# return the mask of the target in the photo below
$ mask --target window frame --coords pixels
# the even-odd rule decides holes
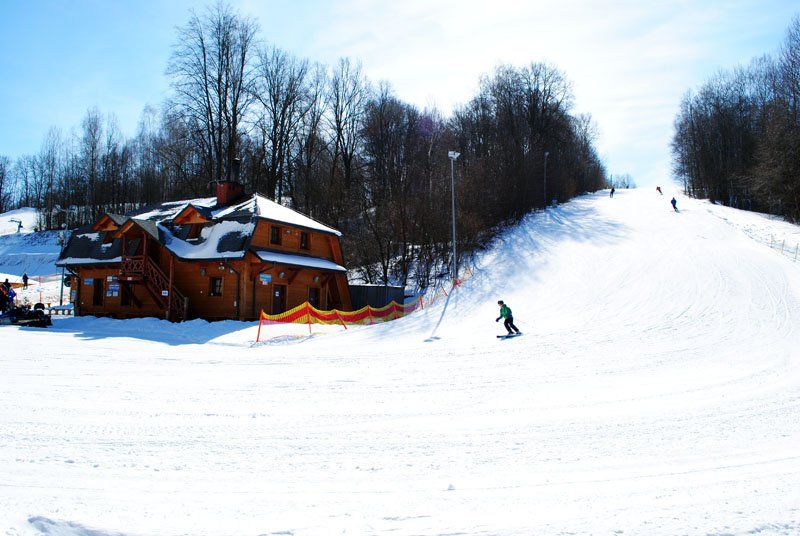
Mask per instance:
[[[283,231],[282,227],[274,225],[270,225],[270,245],[282,245],[282,235]]]
[[[213,276],[209,278],[209,297],[223,297],[224,285],[223,278],[221,277]]]

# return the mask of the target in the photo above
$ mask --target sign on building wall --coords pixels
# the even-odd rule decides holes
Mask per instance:
[[[262,285],[266,285],[270,283],[272,279],[272,274],[266,273],[261,273],[260,275],[259,273],[259,278]]]
[[[108,297],[119,297],[120,287],[119,283],[110,283],[107,290],[106,295]]]

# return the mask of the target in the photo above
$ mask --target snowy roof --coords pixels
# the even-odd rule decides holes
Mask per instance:
[[[123,221],[132,223],[162,244],[179,258],[187,260],[202,260],[244,258],[256,225],[256,220],[261,219],[339,236],[340,232],[296,211],[259,195],[252,195],[233,205],[218,206],[216,197],[167,202],[151,205],[125,215]],[[120,262],[122,255],[122,241],[118,239],[109,240],[104,232],[93,232],[89,226],[73,232],[58,262],[58,266]],[[190,225],[176,225],[173,219],[191,205],[212,221],[202,224],[199,236],[190,236]],[[304,266],[312,266],[334,271],[345,271],[342,267],[329,261],[296,255],[283,255],[293,261],[286,263]],[[138,247],[138,240],[129,240],[128,255]],[[315,259],[317,264],[309,264]]]
[[[90,265],[97,264],[116,264],[121,263],[123,257],[119,256],[109,258],[79,258],[67,257],[60,259],[56,262],[56,266]]]
[[[251,251],[257,255],[263,262],[274,262],[278,264],[318,269],[337,272],[346,272],[346,269],[332,261],[325,259],[294,254],[290,254],[272,251],[260,248],[251,248]]]
[[[162,232],[163,242],[167,248],[179,258],[194,260],[203,260],[223,258],[239,258],[243,257],[255,226],[253,222],[245,223],[234,221],[224,221],[204,226],[199,237],[195,239],[181,239],[164,226],[158,226]]]
[[[241,203],[223,208],[214,212],[214,218],[222,218],[234,215],[251,214],[257,217],[294,226],[301,227],[341,236],[340,232],[288,207],[282,205],[265,197],[256,194]]]
[[[85,226],[73,232],[62,254],[55,266],[65,266],[87,264],[120,263],[122,254],[122,240],[104,241],[104,237],[108,232],[96,232],[91,230],[91,226]],[[133,253],[138,245],[138,240],[132,240],[127,244],[129,253]]]
[[[217,200],[214,196],[209,198],[203,198],[188,200],[166,202],[157,204],[152,204],[130,213],[126,216],[139,220],[150,220],[160,222],[171,220],[174,217],[190,204],[199,208],[210,208],[215,207]]]
[[[166,223],[174,218],[189,205],[195,207],[198,211],[214,220],[239,219],[246,217],[255,217],[341,236],[339,231],[323,224],[295,210],[280,204],[256,193],[239,202],[231,205],[217,206],[217,199],[214,197],[168,202],[148,206],[128,214],[127,217],[132,218],[138,221],[145,220]]]

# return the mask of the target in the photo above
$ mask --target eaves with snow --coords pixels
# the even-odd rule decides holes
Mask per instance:
[[[178,258],[184,260],[242,259],[250,247],[250,242],[258,220],[265,220],[279,224],[311,230],[340,237],[340,232],[288,207],[256,194],[232,204],[220,206],[215,197],[167,202],[148,206],[123,216],[108,214],[105,219],[109,226],[103,230],[97,229],[100,222],[74,230],[57,264],[63,266],[121,262],[124,247],[128,250],[126,255],[132,255],[139,243],[135,240],[130,240],[123,246],[123,242],[117,239],[111,240],[109,234],[128,225],[136,225],[160,243]],[[180,224],[174,220],[190,207],[203,219],[198,233],[192,231],[192,225]],[[315,266],[323,260],[301,255],[292,255],[292,259],[284,259],[290,264],[305,266]],[[325,268],[333,271],[345,271],[337,264],[326,261]],[[259,248],[254,252],[260,257],[275,255]]]

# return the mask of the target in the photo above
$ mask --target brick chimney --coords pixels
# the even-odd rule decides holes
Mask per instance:
[[[222,180],[216,181],[216,189],[217,205],[220,206],[228,205],[244,196],[244,188],[242,184],[238,182],[239,178],[240,165],[240,161],[237,157],[232,163],[231,170],[228,180]]]
[[[216,186],[217,205],[220,206],[228,205],[241,198],[244,194],[244,186],[237,182],[227,181],[217,181]]]

